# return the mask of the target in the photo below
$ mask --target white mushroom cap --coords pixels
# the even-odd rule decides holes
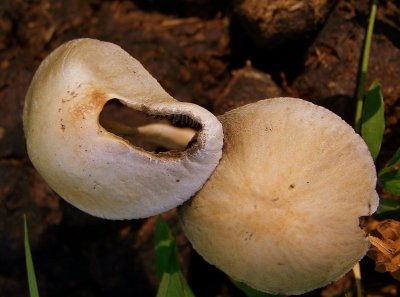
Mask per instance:
[[[224,129],[224,146],[222,160],[202,189],[179,209],[184,231],[198,253],[236,280],[244,282],[258,290],[271,293],[299,294],[326,285],[350,270],[354,264],[364,256],[368,248],[368,240],[359,226],[359,217],[368,215],[376,210],[378,203],[375,168],[367,147],[361,138],[339,117],[326,109],[300,99],[286,98],[275,98],[240,107],[219,117]]]
[[[157,214],[177,206],[193,195],[203,184],[212,172],[220,159],[223,139],[221,123],[211,113],[194,104],[178,102],[165,92],[159,84],[143,67],[140,63],[119,47],[113,44],[90,39],[79,39],[67,43],[59,47],[42,62],[34,77],[27,94],[24,109],[23,120],[28,152],[33,164],[51,187],[61,196],[80,209],[93,215],[113,219],[142,218]],[[99,123],[99,115],[107,101],[116,98],[129,107],[155,116],[175,119],[180,118],[196,123],[201,127],[193,144],[183,152],[155,154],[134,146],[123,139],[105,130]]]

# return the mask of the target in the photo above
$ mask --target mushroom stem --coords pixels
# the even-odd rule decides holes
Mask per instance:
[[[143,126],[137,128],[139,134],[145,137],[155,145],[159,145],[171,150],[181,150],[185,149],[196,133],[196,131],[190,128],[179,128],[166,124],[158,123],[150,124]]]
[[[359,262],[357,262],[352,269],[355,280],[356,287],[357,297],[363,297],[363,291],[361,279],[361,272]]]
[[[105,126],[106,130],[116,135],[134,137],[140,138],[153,145],[160,146],[170,150],[184,150],[195,135],[196,131],[190,128],[181,128],[175,127],[166,123],[153,123],[137,127],[133,127],[114,121],[103,121],[103,125]]]

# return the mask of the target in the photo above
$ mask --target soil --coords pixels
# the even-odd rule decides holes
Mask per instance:
[[[155,219],[123,221],[108,221],[90,216],[72,207],[51,190],[30,163],[26,150],[21,117],[25,95],[32,77],[40,62],[56,47],[73,38],[90,37],[116,43],[138,59],[172,96],[179,100],[197,103],[219,115],[232,108],[264,98],[280,96],[299,97],[327,107],[352,124],[355,105],[355,91],[361,50],[368,18],[368,0],[340,0],[323,12],[324,16],[310,26],[304,26],[303,12],[292,13],[290,27],[296,29],[295,35],[287,33],[281,18],[271,38],[261,32],[259,36],[249,35],[237,12],[243,1],[223,0],[147,0],[125,1],[75,0],[61,1],[39,0],[3,0],[0,5],[0,296],[16,297],[28,295],[23,246],[23,214],[27,215],[32,249],[41,296],[86,296],[155,296],[159,281],[155,274],[153,246]],[[379,7],[372,45],[367,84],[377,79],[382,84],[387,122],[382,151],[377,163],[378,167],[385,163],[400,145],[400,15],[400,6],[398,1],[382,0]],[[194,252],[180,229],[175,210],[163,214],[177,238],[183,270],[196,296],[244,296],[222,272],[207,263]],[[387,273],[374,272],[374,262],[366,256],[361,263],[364,289],[367,296],[398,296],[400,284]],[[354,295],[354,279],[350,272],[332,285],[307,294],[307,296],[335,296],[339,294]],[[119,105],[109,107],[108,115],[111,119],[129,117],[129,112]],[[280,41],[274,46],[264,46],[273,42],[278,36]],[[128,120],[128,124],[134,125],[138,122]]]

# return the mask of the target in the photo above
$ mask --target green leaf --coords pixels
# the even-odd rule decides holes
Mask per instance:
[[[369,89],[364,103],[363,110],[361,128],[361,134],[369,149],[374,160],[376,159],[379,153],[381,146],[385,125],[384,110],[384,106],[381,89],[379,84],[376,80]]]
[[[155,241],[156,263],[156,267],[157,275],[162,279],[157,293],[157,297],[168,297],[172,296],[181,297],[195,297],[187,283],[180,269],[179,262],[179,258],[177,246],[172,234],[167,224],[163,218],[159,216],[156,223]]]
[[[393,167],[396,163],[400,162],[400,149],[399,147],[391,159],[384,168],[380,170],[379,175],[380,176],[385,173],[389,171],[390,171],[391,167]]]
[[[386,172],[380,175],[379,176],[379,182],[382,187],[388,192],[396,195],[400,195],[400,169],[399,169],[391,171],[387,172]]]
[[[284,295],[275,295],[261,292],[256,290],[241,282],[236,281],[231,279],[232,282],[248,297],[273,297],[286,296]]]
[[[164,273],[162,277],[160,285],[156,297],[169,297],[173,296],[180,297],[195,297],[190,288],[187,284],[181,272],[180,271],[172,273]]]
[[[388,163],[386,166],[387,167],[391,167],[397,163],[400,162],[400,146],[395,153],[392,158]]]
[[[388,218],[395,219],[400,219],[400,201],[399,201],[388,199],[381,198],[380,200],[380,204],[375,214],[377,218],[382,219],[390,219]]]
[[[400,147],[395,153],[391,159],[384,168],[380,170],[378,177],[379,183],[386,191],[396,195],[400,195],[400,179],[399,175],[400,175],[399,171],[400,169],[393,169],[394,167],[393,166],[397,164],[400,160]]]
[[[39,297],[39,295],[36,278],[34,268],[29,242],[28,230],[26,217],[24,214],[24,244],[25,250],[26,266],[27,272],[30,297]]]
[[[160,216],[159,216],[156,223],[155,240],[156,263],[156,267],[157,275],[161,279],[164,272],[172,273],[180,270],[179,265],[179,261],[178,252],[177,248],[176,243],[168,226],[164,219]]]

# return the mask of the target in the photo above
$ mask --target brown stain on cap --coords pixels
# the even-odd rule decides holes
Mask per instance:
[[[79,122],[86,119],[88,115],[96,114],[100,114],[101,111],[104,105],[108,100],[108,98],[105,93],[97,89],[96,89],[89,91],[89,92],[88,96],[87,94],[88,100],[82,100],[87,102],[83,103],[77,105],[73,107],[71,114],[72,119],[74,122],[77,121]]]

